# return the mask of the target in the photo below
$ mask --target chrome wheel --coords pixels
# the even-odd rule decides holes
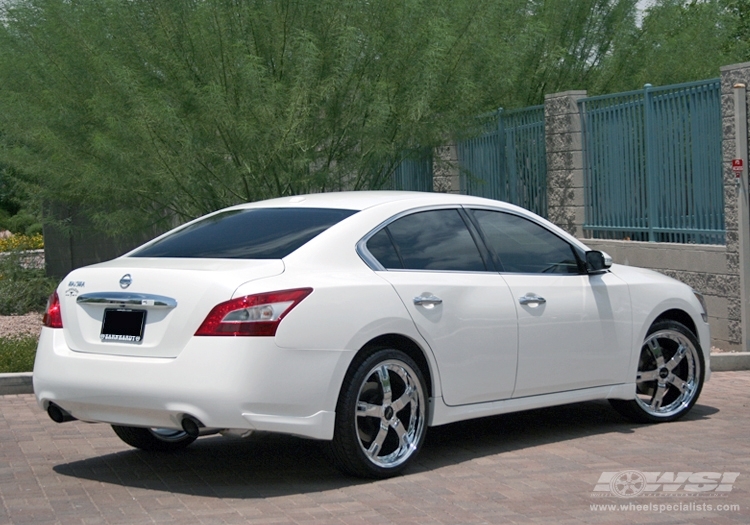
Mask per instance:
[[[415,372],[409,365],[397,360],[389,360],[378,364],[371,369],[359,389],[356,408],[356,422],[359,445],[361,449],[373,464],[385,468],[396,467],[404,462],[415,452],[423,432],[425,417],[424,392]]]
[[[427,384],[420,368],[409,356],[397,349],[377,349],[353,362],[342,386],[337,407],[333,440],[329,443],[327,449],[336,466],[346,473],[362,477],[386,478],[397,475],[413,461],[422,446],[426,432],[426,416]]]
[[[675,321],[661,321],[652,326],[641,348],[636,379],[636,397],[631,401],[611,400],[612,405],[625,416],[639,422],[650,422],[669,421],[683,417],[695,403],[701,391],[704,377],[704,362],[701,348],[695,336],[683,325]]]
[[[698,391],[701,368],[697,350],[691,341],[682,333],[667,329],[655,332],[648,336],[642,347],[636,381],[637,389],[636,400],[644,411],[656,417],[670,417],[689,406]]]

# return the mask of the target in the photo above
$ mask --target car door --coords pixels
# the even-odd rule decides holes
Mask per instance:
[[[445,404],[458,405],[509,398],[514,390],[517,353],[517,326],[515,306],[509,289],[502,277],[486,267],[487,252],[483,256],[467,226],[464,212],[456,208],[421,211],[397,218],[366,239],[366,249],[378,264],[378,274],[393,286],[409,312],[420,334],[428,343],[436,358]]]
[[[574,246],[539,223],[515,214],[491,210],[472,210],[471,214],[495,256],[503,277],[511,290],[518,317],[519,345],[517,378],[513,398],[615,384],[625,382],[630,358],[631,336],[631,306],[627,285],[610,272],[587,275]]]

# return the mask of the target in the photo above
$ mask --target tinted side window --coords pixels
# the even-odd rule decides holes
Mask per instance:
[[[403,265],[389,236],[385,227],[368,240],[367,245],[367,249],[384,268],[389,269],[402,269]]]
[[[504,272],[517,273],[555,273],[578,274],[579,268],[572,246],[562,239],[536,223],[515,215],[499,212],[480,210],[472,210],[488,243],[500,259]]]
[[[477,247],[459,212],[454,210],[438,210],[414,213],[396,220],[387,227],[404,268],[419,270],[482,271],[486,269]],[[390,267],[385,262],[379,259],[383,266]]]
[[[190,226],[169,235],[157,242],[132,254],[133,257],[236,258],[241,259],[278,259],[286,256],[328,228],[356,212],[351,210],[312,208],[260,208],[228,211],[203,219]]]

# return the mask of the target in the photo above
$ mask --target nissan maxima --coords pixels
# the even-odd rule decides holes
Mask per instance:
[[[415,460],[429,427],[496,414],[606,398],[622,415],[639,422],[667,422],[684,416],[694,405],[709,374],[710,335],[703,296],[683,283],[652,271],[617,264],[537,215],[506,203],[469,196],[407,192],[342,192],[280,198],[230,207],[189,222],[114,260],[73,270],[49,299],[33,372],[34,391],[41,407],[56,421],[106,422],[126,444],[148,451],[174,451],[187,446],[200,436],[217,433],[246,435],[258,431],[284,433],[324,441],[337,468],[352,475],[381,478],[398,474]]]

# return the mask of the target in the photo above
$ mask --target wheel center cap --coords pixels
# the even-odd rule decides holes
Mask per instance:
[[[384,413],[384,418],[388,420],[389,420],[393,417],[394,413],[393,408],[389,406],[385,408]]]
[[[669,372],[668,369],[664,368],[662,368],[659,372],[659,376],[661,379],[665,379],[669,376]]]

